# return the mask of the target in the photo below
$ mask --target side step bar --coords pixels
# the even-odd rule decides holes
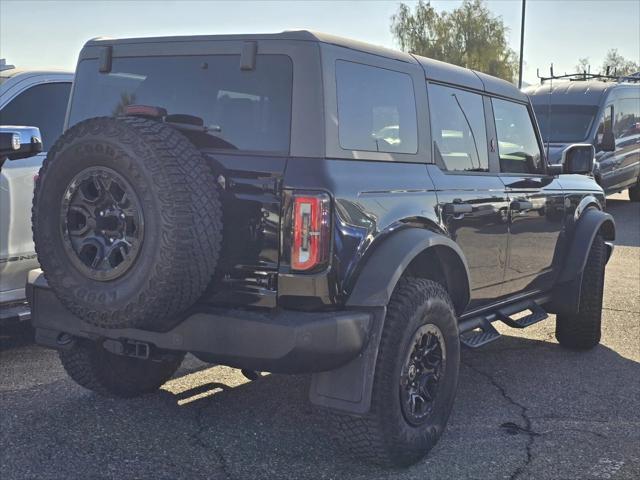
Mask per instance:
[[[470,348],[479,348],[498,339],[501,335],[487,318],[482,318],[476,327],[470,331],[466,332],[460,334],[460,340],[462,344]]]
[[[470,348],[478,348],[498,339],[501,335],[491,323],[495,321],[500,321],[512,328],[522,329],[546,319],[548,315],[541,305],[549,299],[545,296],[537,299],[528,299],[490,311],[480,315],[461,320],[459,324],[460,338],[461,343]],[[514,315],[528,310],[532,313],[517,318],[513,318]]]
[[[522,329],[548,318],[547,312],[540,306],[533,301],[527,308],[532,313],[514,320],[510,314],[500,310],[497,312],[498,316],[498,319],[510,327]]]

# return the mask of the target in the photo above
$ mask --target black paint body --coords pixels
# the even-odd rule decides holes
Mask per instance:
[[[231,140],[254,147],[256,137],[272,146],[275,136],[243,137],[243,122],[206,119],[209,130],[185,129],[215,173],[223,210],[223,245],[215,276],[208,290],[172,332],[155,333],[139,330],[111,331],[89,327],[65,312],[37,271],[29,281],[38,343],[56,348],[60,332],[80,337],[126,339],[204,355],[216,363],[259,370],[315,373],[310,395],[315,404],[359,414],[369,411],[377,354],[389,300],[401,275],[427,278],[445,285],[462,326],[507,307],[520,312],[535,300],[552,312],[576,313],[584,267],[592,240],[599,231],[604,235],[610,255],[615,234],[612,217],[604,212],[605,193],[590,176],[553,174],[547,165],[530,99],[509,83],[484,74],[413,55],[310,32],[289,32],[271,35],[242,35],[88,41],[80,54],[66,126],[90,116],[119,111],[131,92],[108,89],[122,81],[151,81],[139,96],[181,118],[211,114],[204,106],[224,98],[246,113],[251,95],[209,94],[218,80],[213,66],[235,54],[238,71],[226,72],[241,83],[263,71],[271,56],[289,56],[292,69],[288,152],[229,148]],[[295,192],[328,194],[330,201],[330,253],[328,262],[305,273],[291,269],[292,205]],[[397,116],[374,131],[352,119],[341,130],[337,65],[354,75],[370,70],[342,98],[348,102],[375,83],[401,79],[402,91],[381,87],[370,98],[388,97],[398,106]],[[511,108],[527,129],[526,142],[511,141]],[[467,122],[476,149],[442,150],[438,142],[461,145]],[[196,77],[202,90],[183,101],[176,95]],[[461,133],[443,125],[443,116],[456,113]],[[438,91],[451,108],[430,110]],[[472,168],[448,168],[463,158],[469,159]],[[136,57],[144,57],[147,70],[138,72]],[[250,125],[259,135],[275,125],[263,122],[264,131]],[[414,127],[408,137],[401,137],[406,124]],[[115,105],[100,100],[103,93],[116,101]],[[183,69],[170,70],[177,57]],[[472,133],[480,121],[482,136]],[[223,138],[235,123],[235,135]],[[183,62],[185,56],[197,57],[198,61]],[[254,82],[252,87],[261,90],[263,82]],[[434,124],[441,122],[437,140]]]
[[[237,55],[243,75],[251,75],[269,55],[290,58],[292,67],[290,152],[259,152],[214,148],[209,137],[187,133],[217,174],[223,208],[224,241],[216,276],[200,303],[220,307],[281,308],[303,310],[338,310],[350,305],[349,298],[360,279],[360,272],[384,242],[402,229],[422,229],[456,242],[468,291],[457,306],[461,316],[527,293],[551,290],[562,266],[564,250],[568,241],[567,226],[581,201],[601,210],[605,204],[602,190],[589,176],[553,177],[543,164],[536,174],[501,173],[492,101],[501,99],[526,107],[541,153],[542,145],[529,99],[509,83],[473,71],[428,59],[310,32],[290,32],[273,35],[240,35],[176,38],[101,40],[89,41],[81,52],[67,122],[67,127],[89,115],[116,110],[104,101],[96,101],[91,89],[123,69],[136,67],[135,57],[144,58],[144,65],[164,61],[170,70],[172,62],[187,70],[190,64],[183,62],[185,56],[197,55],[196,69],[166,73],[176,82],[202,81],[201,75],[214,75],[206,71],[207,57]],[[416,113],[417,145],[415,153],[387,153],[344,149],[339,138],[336,64],[366,65],[405,75],[412,82]],[[448,171],[435,161],[431,124],[439,114],[428,107],[436,84],[480,96],[485,119],[488,166],[485,172]],[[286,218],[293,190],[322,191],[331,195],[332,240],[330,263],[320,271],[297,273],[290,269],[290,219]],[[152,78],[158,106],[176,105],[174,94]],[[414,264],[412,273],[428,277],[433,266],[427,260]]]

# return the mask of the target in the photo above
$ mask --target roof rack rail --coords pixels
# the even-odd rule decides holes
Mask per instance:
[[[581,73],[566,74],[560,75],[554,75],[553,70],[553,65],[550,66],[550,76],[541,76],[537,68],[537,77],[542,85],[546,80],[569,79],[569,81],[584,81],[593,79],[598,80],[609,81],[607,80],[616,81],[619,83],[624,82],[640,82],[640,71],[630,75],[615,75],[615,70],[613,75],[610,74],[610,68],[607,66],[605,74],[595,74],[587,72],[586,70]]]

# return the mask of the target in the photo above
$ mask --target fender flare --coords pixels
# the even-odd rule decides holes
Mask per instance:
[[[567,257],[565,261],[558,280],[559,283],[570,281],[576,278],[577,275],[581,275],[586,265],[590,248],[597,233],[602,230],[605,241],[611,241],[615,240],[615,222],[612,215],[594,207],[585,210],[579,218],[575,226]]]
[[[433,231],[417,228],[408,228],[393,232],[373,250],[359,274],[346,304],[347,308],[369,311],[372,319],[368,335],[368,342],[361,355],[344,366],[334,370],[313,374],[309,396],[312,404],[352,414],[361,415],[369,411],[379,344],[385,320],[387,304],[396,285],[405,270],[418,255],[428,249],[435,248],[450,259],[461,262],[466,278],[465,293],[461,296],[456,309],[464,310],[469,299],[469,272],[466,260],[459,246],[448,237]]]
[[[436,247],[440,251],[447,251],[455,260],[460,262],[464,270],[466,278],[465,292],[457,303],[456,309],[460,314],[468,302],[470,293],[470,278],[469,269],[464,254],[460,248],[454,241],[442,234],[421,228],[406,228],[392,234],[373,250],[357,277],[346,304],[349,307],[377,307],[386,306],[396,285],[403,273],[415,258],[427,249]]]
[[[608,261],[613,250],[613,240],[615,240],[615,221],[610,214],[598,209],[594,204],[585,209],[576,221],[566,258],[553,291],[553,300],[547,309],[550,313],[563,314],[574,314],[578,312],[580,301],[582,279],[591,246],[597,234],[601,231],[607,246],[607,256],[606,261]]]

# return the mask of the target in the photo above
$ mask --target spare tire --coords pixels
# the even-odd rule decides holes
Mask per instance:
[[[170,329],[179,321],[180,315],[200,297],[214,274],[222,237],[222,215],[214,173],[202,155],[182,133],[162,122],[138,117],[101,117],[82,121],[64,133],[50,150],[38,176],[32,214],[36,252],[47,281],[61,302],[73,313],[87,322],[105,328],[140,328],[159,331]]]

